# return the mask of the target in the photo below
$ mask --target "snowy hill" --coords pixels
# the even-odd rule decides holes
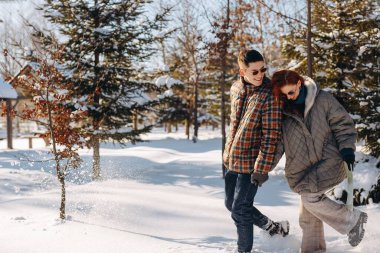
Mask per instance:
[[[68,220],[62,224],[58,219],[59,197],[59,185],[47,163],[25,161],[26,156],[33,160],[46,160],[48,156],[42,141],[33,145],[42,147],[37,150],[22,149],[28,145],[23,139],[15,141],[16,150],[9,151],[4,149],[5,141],[0,141],[0,231],[1,244],[0,253],[70,253],[74,252],[89,253],[147,253],[203,253],[213,253],[236,252],[236,235],[235,228],[223,202],[224,183],[221,177],[220,133],[203,129],[200,133],[200,141],[195,144],[185,139],[183,133],[166,134],[160,128],[144,138],[152,141],[121,149],[118,145],[104,144],[101,151],[102,156],[103,182],[90,182],[90,164],[92,152],[84,150],[80,153],[85,162],[80,170],[70,172],[67,196],[67,208]],[[259,191],[255,201],[259,209],[274,220],[288,219],[291,225],[289,237],[276,237],[270,238],[264,233],[255,228],[254,252],[262,252],[293,253],[298,252],[301,238],[301,230],[298,224],[299,199],[297,194],[290,191],[284,177],[283,162],[270,175],[270,179]],[[359,207],[369,213],[369,218],[366,235],[361,244],[355,248],[350,247],[345,236],[339,234],[326,225],[325,232],[329,253],[357,252],[380,252],[380,228],[377,224],[380,220],[380,206],[376,204]],[[371,169],[372,162],[358,164],[355,180],[356,185],[373,180],[378,171]],[[357,152],[359,159],[365,157],[363,153]]]

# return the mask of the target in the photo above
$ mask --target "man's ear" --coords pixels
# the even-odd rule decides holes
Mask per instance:
[[[243,75],[245,74],[243,69],[240,69],[239,72],[241,76],[245,76]]]

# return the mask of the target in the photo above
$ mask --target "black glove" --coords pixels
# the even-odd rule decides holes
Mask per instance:
[[[263,183],[267,181],[268,179],[268,174],[264,174],[253,172],[251,174],[251,183],[257,185],[255,186],[261,187]]]
[[[351,148],[343,148],[340,152],[343,158],[343,159],[347,164],[349,169],[352,171],[355,160],[355,154],[353,149]]]

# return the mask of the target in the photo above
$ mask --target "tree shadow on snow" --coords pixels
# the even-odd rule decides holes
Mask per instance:
[[[103,180],[112,179],[126,179],[133,180],[144,183],[160,185],[188,185],[200,187],[212,187],[220,189],[214,192],[223,197],[224,187],[224,181],[222,177],[221,164],[205,163],[201,161],[186,161],[190,156],[187,155],[183,160],[180,156],[170,156],[171,160],[163,162],[155,162],[154,159],[147,159],[140,157],[131,155],[127,156],[121,154],[113,155],[112,151],[105,154],[101,152],[101,171]],[[47,160],[51,157],[46,150],[24,150],[22,151],[11,151],[1,152],[0,161],[0,169],[5,168],[43,171],[51,174],[55,176],[54,164],[53,161],[43,162],[38,161]],[[260,188],[256,197],[255,201],[265,205],[275,206],[288,204],[291,199],[277,196],[289,188],[284,188],[285,183],[279,177],[271,177],[269,181]],[[150,142],[148,147],[163,147],[189,153],[204,152],[215,150],[220,138],[197,142],[193,151],[188,147],[194,143],[183,144],[189,140],[177,140],[175,141],[167,139]],[[67,181],[76,184],[85,184],[92,181],[92,153],[82,154],[83,163],[81,167],[77,169],[69,171],[67,175]],[[112,144],[104,144],[101,146],[111,148]],[[146,145],[146,143],[141,143],[135,146]],[[149,150],[146,155],[149,157]]]
[[[198,186],[224,187],[224,181],[222,180],[221,169],[216,165],[204,165],[199,163],[183,162],[158,163],[144,158],[132,156],[114,156],[103,156],[101,160],[102,176],[103,179],[126,179],[135,180],[143,183],[163,185],[176,185],[180,183],[187,183],[191,185]],[[70,172],[70,174],[79,173],[77,174],[87,175],[87,179],[84,179],[84,182],[91,181],[90,167],[79,170]],[[87,160],[91,160],[91,157],[82,157]],[[75,176],[71,174],[71,178],[75,178]]]
[[[218,236],[213,236],[205,238],[173,238],[144,233],[137,232],[124,229],[116,228],[109,226],[91,223],[73,219],[72,218],[71,222],[94,226],[117,231],[122,232],[128,233],[136,235],[144,236],[160,240],[182,244],[186,245],[197,246],[201,248],[217,249],[221,250],[225,248],[224,244],[230,244],[236,241],[229,238]]]
[[[134,145],[130,143],[126,143],[124,146],[117,143],[101,143],[101,148],[110,149],[128,148],[135,147],[145,147],[156,148],[169,149],[180,152],[191,153],[201,153],[210,151],[215,150],[221,150],[221,146],[222,142],[221,138],[215,138],[204,140],[198,140],[195,144],[191,140],[183,139],[176,139],[168,137],[164,139],[158,140],[139,142]]]

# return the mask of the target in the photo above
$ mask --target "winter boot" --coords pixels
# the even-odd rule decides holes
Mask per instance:
[[[284,237],[288,235],[289,233],[289,222],[287,221],[274,222],[270,220],[269,220],[266,226],[265,225],[265,230],[272,236],[276,234],[282,235]]]
[[[351,230],[348,234],[348,240],[351,246],[355,247],[356,246],[360,243],[364,236],[365,231],[364,228],[364,223],[366,223],[368,218],[368,216],[366,213],[362,212],[361,213],[358,220],[356,224]]]

